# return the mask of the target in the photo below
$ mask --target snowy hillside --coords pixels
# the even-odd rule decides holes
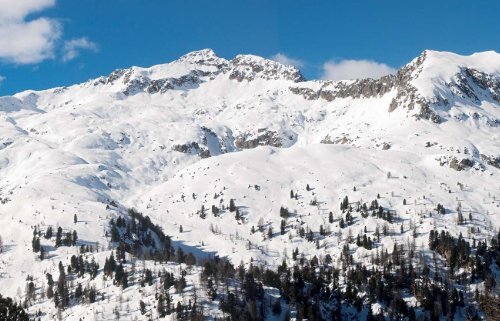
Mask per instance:
[[[319,260],[324,269],[340,269],[362,263],[372,270],[379,265],[373,257],[404,245],[403,254],[413,253],[412,260],[434,265],[435,283],[442,284],[436,276],[450,267],[450,256],[429,246],[430,230],[447,231],[454,238],[466,241],[474,245],[484,242],[496,253],[492,239],[498,238],[500,218],[500,53],[486,52],[463,56],[445,52],[425,51],[396,73],[381,78],[343,81],[306,81],[298,69],[253,55],[240,55],[231,60],[218,57],[211,49],[189,53],[170,63],[147,68],[133,67],[76,85],[40,91],[26,91],[10,97],[0,97],[0,234],[3,244],[0,256],[0,293],[24,302],[32,317],[40,309],[42,320],[51,320],[58,315],[65,320],[122,318],[127,319],[160,317],[158,288],[165,284],[166,271],[175,273],[176,285],[170,290],[174,307],[179,302],[194,314],[190,300],[203,307],[205,316],[223,316],[228,298],[220,291],[212,298],[200,289],[208,283],[202,261],[218,256],[237,266],[241,263],[250,272],[256,265],[276,270],[285,263],[291,268],[301,260]],[[67,270],[71,301],[56,307],[47,295],[47,272],[56,277],[60,260],[65,267],[84,245],[85,260],[98,262],[97,275],[79,277]],[[130,281],[124,290],[105,273],[104,264],[112,250],[136,243],[142,250],[128,248],[122,262]],[[467,288],[453,277],[450,282],[466,293],[469,306],[478,306],[479,299],[471,297],[475,289],[496,293],[488,282],[498,281],[498,257],[494,257],[486,277],[473,280]],[[200,266],[188,266],[184,259],[157,263],[158,243],[167,254],[170,249],[153,225],[157,225],[174,246],[194,255]],[[112,234],[116,219],[129,216],[131,207],[150,218],[141,233],[130,232],[130,218]],[[74,294],[76,283],[97,287],[97,296],[84,310]],[[402,297],[421,319],[431,315],[423,302],[408,290]],[[342,316],[368,317],[367,302],[359,289],[364,308],[356,310],[354,302],[346,303]],[[300,308],[287,301],[281,292],[282,313],[272,315],[282,320],[287,313],[300,320]],[[318,318],[334,318],[333,301],[317,300]],[[275,287],[265,284],[269,306],[261,306],[270,320],[271,301],[281,298]],[[370,303],[374,313],[389,313],[394,307],[378,301]],[[140,285],[146,269],[152,269],[157,279],[148,287]],[[55,244],[57,227],[69,235],[68,243]],[[464,265],[457,273],[466,277],[472,271]],[[139,311],[139,300],[145,301],[149,312]],[[455,316],[464,319],[469,310],[462,308]],[[342,275],[339,289],[345,290],[347,275]],[[186,287],[177,286],[184,269]],[[345,261],[346,247],[353,259]],[[49,226],[54,229],[54,236],[46,234]],[[29,281],[36,287],[28,291]]]

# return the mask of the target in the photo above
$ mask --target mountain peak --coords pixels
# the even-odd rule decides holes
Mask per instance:
[[[220,58],[212,49],[208,48],[204,49],[190,52],[180,57],[178,61],[191,63],[194,64],[202,64],[207,65],[224,64],[228,62],[224,58]]]
[[[450,87],[454,86],[458,83],[462,83],[457,88],[461,91],[465,90],[463,78],[474,75],[477,78],[479,74],[483,78],[491,78],[494,83],[497,82],[500,75],[500,55],[494,51],[489,51],[474,53],[470,55],[462,55],[450,52],[443,51],[425,50],[419,57],[415,59],[409,64],[415,67],[416,73],[413,73],[413,85],[417,88],[424,97],[432,98],[437,96],[447,100],[451,99],[449,91]],[[493,91],[497,91],[496,84],[479,84],[479,87],[496,87],[494,88],[488,88]],[[475,85],[470,88],[470,91],[478,91]],[[477,79],[472,79],[474,83],[482,80]],[[456,90],[453,95],[457,96]]]
[[[233,70],[230,75],[230,79],[236,79],[241,82],[244,79],[250,80],[254,79],[259,74],[260,78],[277,80],[279,79],[290,80],[296,82],[300,82],[305,80],[299,69],[293,66],[281,64],[281,63],[255,55],[245,54],[247,55],[238,55],[230,62],[233,66]]]

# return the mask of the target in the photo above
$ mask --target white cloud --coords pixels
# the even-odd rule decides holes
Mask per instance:
[[[304,66],[304,62],[298,59],[293,58],[289,57],[282,53],[278,53],[274,55],[270,58],[273,60],[286,65],[291,65],[296,67],[299,68]]]
[[[98,50],[98,45],[93,42],[89,40],[85,37],[81,37],[83,38],[74,39],[65,42],[63,49],[63,55],[62,60],[65,62],[69,61],[75,58],[79,55],[79,50],[89,50],[95,52]]]
[[[37,12],[46,9],[55,5],[55,0],[0,0],[0,8],[2,8],[0,11],[0,21],[22,21],[29,14]]]
[[[0,86],[2,83],[6,78],[6,77],[0,75]]]
[[[9,24],[0,24],[0,59],[18,64],[28,64],[37,63],[50,58],[54,58],[54,50],[56,45],[56,41],[60,38],[61,30],[59,23],[51,19],[40,18],[27,22],[23,21]]]
[[[378,78],[382,76],[395,73],[397,70],[385,64],[369,60],[342,60],[340,61],[329,61],[323,64],[323,72],[322,79],[337,80],[357,79],[368,78]]]
[[[57,0],[0,0],[0,61],[5,63],[24,64],[35,64],[48,59],[52,59],[56,56],[55,53],[61,44],[62,30],[62,26],[57,19],[45,17],[27,18],[31,15],[54,6]],[[64,51],[62,59],[65,61],[75,58],[78,54],[78,49],[89,49],[96,50],[96,46],[86,38],[80,38],[67,42],[69,47],[64,46]]]
[[[55,0],[0,0],[0,41],[0,59],[4,61],[19,64],[27,64],[36,63],[54,57],[54,51],[57,41],[61,35],[61,27],[57,20],[43,17],[31,20],[26,20],[26,16],[51,7],[55,4]]]

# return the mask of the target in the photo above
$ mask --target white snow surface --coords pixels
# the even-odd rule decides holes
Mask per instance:
[[[414,118],[411,110],[400,108],[388,113],[388,107],[396,91],[369,98],[306,99],[289,91],[299,80],[302,87],[315,89],[336,84],[298,79],[296,68],[251,55],[237,56],[233,61],[217,57],[211,49],[188,54],[173,62],[148,68],[133,67],[110,77],[103,77],[73,86],[39,91],[28,91],[0,99],[0,232],[4,245],[0,258],[0,293],[14,297],[23,291],[27,274],[43,281],[45,272],[56,269],[59,261],[67,262],[76,249],[63,247],[50,250],[48,259],[40,261],[31,249],[32,227],[50,225],[77,230],[80,241],[97,242],[106,248],[109,241],[105,236],[108,220],[133,207],[147,215],[175,240],[200,256],[215,254],[228,257],[233,263],[279,265],[296,248],[307,257],[331,255],[336,260],[349,235],[355,236],[366,227],[369,235],[384,221],[356,216],[355,224],[342,230],[338,228],[340,202],[346,194],[351,201],[371,202],[380,193],[379,204],[396,211],[400,220],[389,228],[398,232],[403,223],[405,232],[383,237],[381,242],[390,249],[395,242],[407,242],[411,234],[409,226],[415,224],[418,230],[417,246],[426,249],[429,230],[435,228],[477,239],[491,238],[500,228],[500,170],[485,160],[500,157],[500,103],[490,98],[470,102],[459,100],[440,114],[445,121],[439,124]],[[423,97],[433,98],[437,92],[453,96],[446,86],[464,65],[500,79],[500,55],[492,51],[463,56],[445,52],[425,51],[427,56],[418,75],[412,82]],[[309,228],[317,233],[321,224],[333,233],[319,239],[320,247],[297,236],[298,227]],[[191,81],[176,81],[165,91],[147,92],[152,81],[179,79],[187,75],[196,75]],[[244,219],[236,221],[233,213],[223,210],[217,218],[210,211],[212,205],[228,205],[233,198]],[[287,222],[287,234],[280,235],[280,206],[287,207],[293,214]],[[474,165],[458,171],[450,167],[454,157],[458,162],[467,157]],[[469,212],[473,219],[462,226],[456,223],[459,202],[468,220]],[[66,311],[65,320],[78,320],[83,312],[75,308]],[[42,318],[49,321],[55,314],[52,303],[40,303],[35,309],[42,307],[52,311]],[[237,140],[257,138],[256,148],[246,149]],[[102,287],[116,302],[115,286],[103,282]],[[370,250],[358,249],[354,257],[362,261],[371,255]],[[260,221],[265,223],[265,232],[251,233],[251,226],[257,227]],[[438,203],[445,205],[448,213],[437,216],[435,208]],[[203,204],[208,217],[202,220],[197,213]],[[106,206],[112,199],[120,206],[108,211]],[[139,289],[130,287],[125,296],[133,297]],[[266,238],[268,226],[273,228],[274,238]],[[334,213],[335,223],[327,223],[330,210]],[[298,200],[290,199],[290,189],[299,194]],[[479,227],[480,233],[470,234],[471,226]],[[104,252],[96,258],[103,267]],[[128,314],[130,318],[141,315],[136,311]],[[78,224],[73,223],[73,214],[78,214]],[[109,308],[101,317],[113,315]],[[244,79],[229,77],[234,73]],[[316,198],[318,205],[309,205]],[[305,191],[308,183],[313,190]]]

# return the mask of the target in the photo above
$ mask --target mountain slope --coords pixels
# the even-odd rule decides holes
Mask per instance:
[[[394,244],[413,243],[430,258],[428,243],[430,229],[446,229],[455,237],[461,235],[471,242],[489,240],[497,235],[500,223],[499,183],[500,163],[500,53],[487,52],[466,56],[427,50],[393,75],[380,78],[345,81],[306,81],[296,68],[251,55],[241,55],[227,61],[208,49],[188,54],[173,62],[148,68],[133,67],[77,85],[41,91],[28,91],[0,99],[0,199],[0,221],[4,250],[0,255],[0,286],[3,294],[21,299],[27,274],[33,276],[38,286],[45,282],[45,272],[57,273],[57,262],[68,260],[79,248],[53,246],[53,238],[41,239],[49,257],[41,261],[32,251],[33,228],[45,231],[48,226],[78,233],[79,245],[97,245],[103,253],[92,255],[102,265],[116,243],[111,242],[109,221],[127,213],[133,206],[149,217],[177,244],[203,258],[217,254],[237,265],[240,261],[276,267],[285,259],[293,266],[292,252],[295,248],[306,258],[333,256],[337,267],[344,246],[361,233],[374,237],[376,227],[389,229],[378,243],[381,249],[392,249]],[[354,208],[376,200],[383,209],[397,215],[393,222],[357,213],[351,225],[345,228],[339,226],[347,213],[338,207],[346,195]],[[31,309],[46,308],[45,320],[54,317],[56,311],[37,290],[37,303]],[[287,208],[292,214],[285,223],[285,233],[280,236],[280,207]],[[116,301],[117,294],[111,282],[102,282],[100,291]],[[354,259],[365,262],[375,251],[361,248],[354,251]],[[75,307],[67,311],[66,319],[79,319],[81,310]],[[301,227],[313,234],[312,242],[301,236]],[[240,217],[227,208],[233,198]],[[139,288],[136,283],[128,292],[131,299]],[[143,297],[155,303],[153,290]],[[290,190],[298,194],[297,199],[290,199]],[[319,233],[321,224],[330,233]],[[195,270],[191,281],[196,288],[196,274]],[[128,318],[140,315],[136,310]]]

